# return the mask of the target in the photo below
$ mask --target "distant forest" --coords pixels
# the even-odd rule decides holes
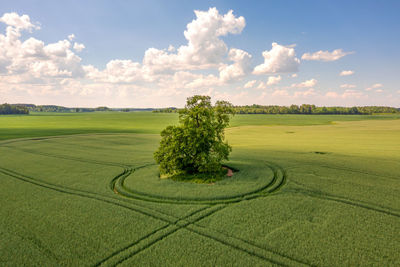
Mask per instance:
[[[18,105],[2,104],[0,106],[0,114],[6,115],[7,114],[29,114],[29,110],[27,107]]]
[[[354,114],[363,115],[367,115],[379,113],[400,113],[400,109],[391,107],[377,106],[346,107],[318,107],[314,105],[303,104],[301,105],[282,106],[272,105],[268,106],[258,105],[236,106],[234,108],[237,114],[333,114],[356,115]],[[175,108],[164,108],[155,110],[152,112],[171,113],[178,112],[179,109]]]
[[[336,114],[353,115],[351,114],[366,115],[384,113],[400,113],[400,109],[391,107],[379,106],[344,107],[318,107],[314,105],[305,104],[301,105],[281,106],[273,105],[267,106],[259,105],[233,106],[237,114]],[[155,113],[176,113],[180,109],[173,107],[157,109],[153,108],[110,108],[106,107],[88,108],[72,108],[54,105],[15,104],[2,104],[0,107],[0,114],[29,114],[29,112],[49,112],[72,113],[106,111],[118,111],[122,112],[141,111],[151,111]]]
[[[4,104],[0,106],[0,107],[7,106],[7,111],[12,110],[15,112],[9,113],[3,113],[0,109],[0,114],[28,114],[29,111],[34,112],[48,112],[71,113],[91,112],[102,111],[119,111],[123,112],[140,111],[153,111],[155,108],[142,108],[144,109],[136,108],[110,108],[106,107],[86,108],[78,108],[80,107],[73,108],[61,106],[53,105],[45,105],[23,104]],[[27,111],[26,113],[18,113],[17,109]]]

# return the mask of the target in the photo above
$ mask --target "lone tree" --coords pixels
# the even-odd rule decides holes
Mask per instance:
[[[202,173],[216,173],[221,171],[223,160],[228,160],[228,156],[232,149],[224,139],[224,129],[229,125],[230,117],[234,112],[233,106],[228,101],[217,101],[213,107],[211,104],[211,98],[207,96],[196,95],[188,98],[185,108],[179,111],[179,126],[169,126],[160,133],[162,137],[159,149],[154,153],[154,157],[157,163],[160,164],[160,173],[170,175],[185,173],[189,174]]]

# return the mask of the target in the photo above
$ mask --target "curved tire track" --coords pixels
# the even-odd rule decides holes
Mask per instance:
[[[270,263],[274,263],[283,266],[289,266],[283,263],[284,262],[291,262],[293,266],[303,265],[310,265],[301,261],[262,247],[252,244],[248,241],[239,239],[222,233],[218,233],[218,237],[215,236],[216,231],[195,224],[204,218],[209,216],[225,207],[225,204],[220,208],[215,209],[203,216],[191,221],[186,221],[187,218],[192,216],[196,213],[215,207],[214,205],[219,203],[212,202],[210,207],[206,207],[184,217],[180,218],[163,213],[137,204],[129,203],[130,205],[120,203],[117,199],[86,191],[53,184],[0,167],[0,172],[12,177],[41,187],[59,192],[101,201],[137,212],[150,217],[166,222],[167,224],[142,237],[129,245],[113,253],[109,256],[98,263],[99,266],[113,258],[119,259],[115,264],[119,264],[168,236],[181,229],[185,229],[189,231],[206,237],[230,247],[241,251],[264,260]],[[274,175],[273,179],[268,184],[257,190],[241,196],[237,199],[229,200],[227,204],[265,196],[270,193],[278,191],[284,184],[286,180],[286,172],[280,167],[271,163],[266,165],[273,169]],[[134,169],[129,166],[121,164],[101,161],[91,160],[74,157],[57,155],[12,147],[9,148],[40,155],[95,164],[121,167],[124,170],[110,181],[110,187],[115,187],[116,182],[127,177],[138,168],[143,168],[153,164],[142,165]],[[168,228],[173,228],[138,249],[136,248],[127,255],[120,257],[121,253],[129,251],[141,242],[149,240],[160,232]],[[271,259],[271,255],[276,255],[272,257],[282,257],[282,262],[278,261]],[[270,257],[262,255],[267,253]],[[155,201],[164,203],[166,201]],[[208,231],[214,232],[211,235]],[[197,230],[200,226],[201,231]],[[196,203],[200,205],[205,203]],[[263,251],[260,255],[260,250]]]
[[[222,204],[235,203],[246,200],[262,197],[277,191],[285,184],[287,177],[286,171],[278,165],[269,162],[265,164],[273,171],[273,177],[271,181],[264,185],[252,191],[232,196],[205,199],[185,198],[180,198],[164,196],[159,196],[134,190],[125,186],[125,179],[135,171],[127,169],[124,173],[111,181],[110,186],[112,191],[125,197],[130,198],[159,203],[180,204],[202,204],[209,205]],[[143,166],[141,168],[149,166],[149,165]]]

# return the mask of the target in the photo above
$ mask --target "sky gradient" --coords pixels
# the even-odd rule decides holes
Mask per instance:
[[[213,100],[224,99],[236,105],[254,104],[273,105],[285,105],[305,103],[330,106],[379,105],[400,107],[400,71],[399,63],[400,26],[400,1],[253,1],[246,3],[238,1],[24,1],[7,1],[0,6],[0,103],[25,103],[88,107],[104,106],[113,107],[151,107],[184,106],[186,97],[196,94],[212,95]]]

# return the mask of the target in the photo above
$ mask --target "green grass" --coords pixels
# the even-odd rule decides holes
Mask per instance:
[[[231,159],[227,164],[239,170],[233,177],[220,180],[212,184],[196,184],[159,178],[153,155],[160,139],[158,132],[167,125],[177,121],[177,114],[155,114],[146,112],[128,113],[108,113],[80,114],[35,114],[27,116],[0,116],[0,202],[0,266],[34,265],[39,266],[115,265],[130,266],[303,266],[346,266],[363,265],[400,266],[400,236],[400,121],[396,115],[373,116],[241,115],[235,117],[225,136],[233,148]]]
[[[227,173],[228,173],[227,169],[221,169],[220,171],[211,173],[197,173],[189,174],[184,172],[176,173],[172,175],[160,175],[161,180],[162,179],[169,179],[175,182],[186,182],[198,184],[214,184],[215,182],[223,180],[228,178]]]
[[[16,138],[50,136],[80,134],[97,133],[148,133],[159,134],[161,130],[167,126],[178,122],[178,114],[174,113],[131,112],[127,113],[123,112],[103,112],[81,113],[65,113],[33,112],[29,115],[0,115],[0,140]],[[232,120],[231,127],[235,127],[249,125],[313,125],[330,124],[336,121],[382,120],[388,120],[399,119],[400,115],[396,114],[376,115],[372,116],[366,115],[241,115],[237,114]]]

